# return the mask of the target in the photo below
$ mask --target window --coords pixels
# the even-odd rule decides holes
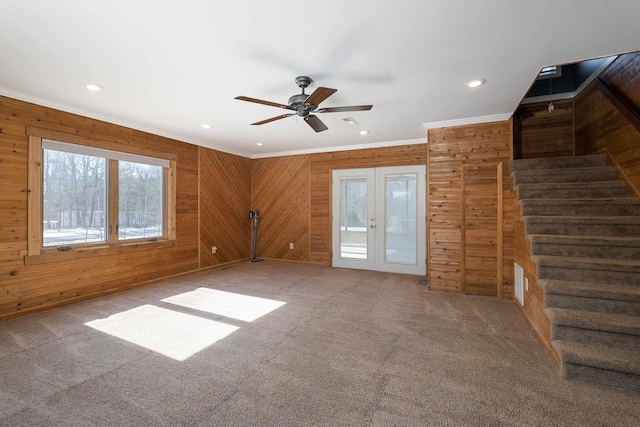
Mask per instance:
[[[158,157],[134,153],[116,151],[100,147],[110,144],[94,140],[86,141],[76,136],[29,128],[30,141],[29,152],[29,224],[28,255],[38,255],[49,252],[81,251],[121,245],[137,244],[153,241],[175,240],[175,156],[155,153]]]
[[[107,242],[106,226],[107,222],[106,210],[107,206],[107,159],[103,158],[49,149],[43,149],[43,246],[61,246],[84,243]]]

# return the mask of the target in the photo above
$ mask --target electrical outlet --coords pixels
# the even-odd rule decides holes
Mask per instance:
[[[294,248],[294,244],[292,241],[289,246],[290,250],[293,250]]]
[[[216,246],[212,246],[211,250],[212,254],[216,254],[217,252],[217,248]]]

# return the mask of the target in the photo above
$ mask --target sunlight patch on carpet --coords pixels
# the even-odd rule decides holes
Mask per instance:
[[[188,314],[177,312],[152,305],[144,305],[129,310],[114,314],[106,318],[85,323],[85,325],[105,333],[140,346],[176,360],[182,361],[222,339],[238,329],[238,327]]]
[[[187,292],[164,299],[162,301],[181,306],[227,317],[247,322],[251,322],[277,309],[286,304],[286,302],[251,296],[223,291],[207,288],[200,288]]]

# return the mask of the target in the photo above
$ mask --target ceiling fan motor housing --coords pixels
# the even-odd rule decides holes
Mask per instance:
[[[304,88],[308,87],[312,81],[312,79],[310,77],[306,76],[299,76],[297,77],[296,77],[295,81],[298,86],[304,90]]]

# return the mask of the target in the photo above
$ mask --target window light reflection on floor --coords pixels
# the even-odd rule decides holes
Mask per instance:
[[[227,317],[247,322],[251,322],[286,304],[285,302],[223,291],[207,288],[200,288],[187,292],[164,299],[162,301],[181,306]]]
[[[183,361],[198,352],[220,340],[237,330],[238,327],[188,314],[178,312],[151,305],[145,305],[112,315],[104,319],[98,319],[84,324],[97,330],[143,347],[179,361]]]

